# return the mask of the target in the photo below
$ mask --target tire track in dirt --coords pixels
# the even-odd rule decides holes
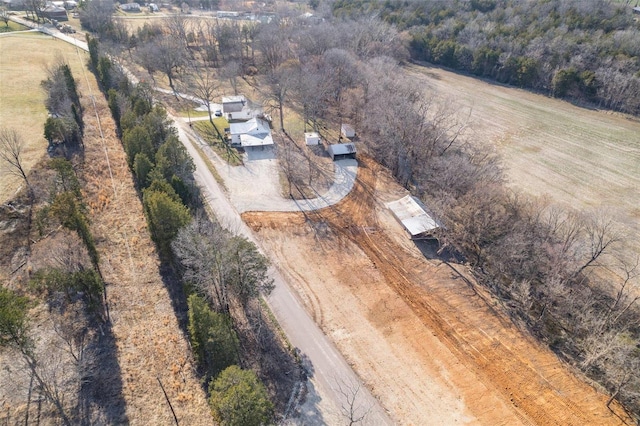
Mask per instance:
[[[374,212],[378,202],[375,196],[377,165],[367,158],[361,158],[357,182],[349,196],[339,204],[317,212],[305,219],[323,221],[334,232],[337,245],[342,238],[347,239],[359,247],[384,277],[388,286],[408,304],[425,327],[424,333],[433,333],[478,380],[501,397],[523,423],[547,425],[618,424],[623,423],[605,408],[606,397],[572,375],[569,371],[551,352],[517,329],[505,315],[490,305],[491,296],[470,281],[463,283],[462,276],[456,276],[443,264],[439,266],[408,253],[380,229]],[[295,214],[281,215],[264,213],[268,226],[274,229],[290,227]],[[254,228],[264,226],[260,212],[242,216]],[[468,395],[469,404],[473,406],[473,395]]]
[[[352,196],[323,216],[336,232],[340,232],[362,249],[385,277],[388,283],[412,308],[426,326],[437,333],[454,354],[488,386],[494,388],[510,401],[515,410],[524,413],[529,420],[524,423],[578,425],[593,423],[594,419],[587,415],[589,407],[580,407],[569,399],[559,397],[559,390],[530,365],[529,361],[501,343],[502,328],[510,326],[503,321],[498,321],[491,336],[481,328],[481,324],[474,324],[465,313],[472,307],[490,326],[494,316],[479,298],[467,298],[471,303],[460,303],[460,309],[424,290],[419,283],[425,279],[413,269],[407,257],[402,257],[402,250],[383,233],[377,233],[373,239],[366,230],[375,201],[371,195],[370,189],[375,187],[374,163],[369,160],[364,163],[370,165],[359,174]],[[604,405],[603,397],[592,403]],[[526,349],[533,351],[537,349],[532,345],[526,345]],[[599,424],[606,424],[605,419],[600,417]],[[610,417],[614,425],[620,422]]]

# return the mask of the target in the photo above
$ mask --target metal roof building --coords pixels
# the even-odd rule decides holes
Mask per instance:
[[[414,196],[408,195],[398,200],[385,204],[392,212],[396,218],[403,226],[410,235],[412,239],[430,238],[434,238],[433,231],[441,226],[426,211],[423,205]]]
[[[356,149],[354,143],[346,143],[344,144],[339,144],[329,145],[328,150],[329,155],[330,155],[333,161],[337,160],[349,158],[354,159],[356,158]]]

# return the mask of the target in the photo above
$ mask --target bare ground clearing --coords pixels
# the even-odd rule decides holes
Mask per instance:
[[[0,65],[0,127],[8,127],[17,130],[26,144],[23,156],[25,168],[29,170],[46,155],[47,143],[43,135],[43,128],[47,115],[44,103],[45,93],[40,87],[40,82],[46,78],[46,68],[53,65],[60,58],[69,63],[76,78],[81,74],[81,64],[78,60],[75,48],[67,43],[62,42],[40,33],[30,33],[8,34],[0,38],[0,50],[2,54],[2,61]],[[22,182],[18,178],[3,175],[0,181],[0,202],[4,202],[15,194]]]
[[[566,102],[514,88],[486,82],[472,77],[461,75],[438,68],[412,65],[407,68],[411,76],[424,84],[426,93],[449,98],[463,106],[471,108],[472,137],[494,143],[504,158],[508,177],[511,184],[533,195],[548,195],[554,200],[577,209],[604,208],[620,222],[633,249],[640,254],[640,120],[629,118],[619,114],[582,108]]]
[[[275,264],[287,275],[316,320],[337,345],[367,385],[400,424],[446,424],[465,423],[495,425],[532,424],[548,425],[621,424],[621,420],[606,409],[606,397],[575,377],[552,353],[516,329],[485,292],[466,277],[462,266],[456,264],[459,274],[440,261],[427,261],[410,241],[382,204],[405,193],[375,162],[361,159],[361,168],[353,191],[345,200],[333,207],[305,216],[299,213],[249,212],[242,215],[270,251]]]

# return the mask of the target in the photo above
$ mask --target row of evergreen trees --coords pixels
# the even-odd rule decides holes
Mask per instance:
[[[157,247],[162,260],[169,266],[179,266],[181,259],[175,259],[171,244],[181,229],[192,221],[192,215],[202,211],[202,201],[193,177],[194,164],[178,138],[177,133],[162,106],[153,103],[152,88],[144,82],[133,86],[108,57],[100,54],[97,40],[89,37],[90,61],[106,96],[126,153],[128,164],[134,174],[137,186],[141,193],[144,209],[151,235]],[[273,407],[265,388],[253,371],[240,369],[240,350],[239,341],[227,303],[220,311],[214,310],[199,287],[193,283],[185,282],[188,311],[188,330],[194,355],[204,380],[209,384],[210,403],[215,419],[222,424],[233,425],[259,425],[268,422],[273,414]]]

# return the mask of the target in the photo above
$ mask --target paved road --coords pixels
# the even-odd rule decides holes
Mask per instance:
[[[338,422],[341,417],[340,408],[346,404],[345,395],[337,388],[340,384],[359,388],[357,395],[355,406],[369,411],[363,424],[380,425],[393,425],[384,409],[364,386],[341,354],[315,323],[304,308],[278,270],[272,267],[269,272],[274,281],[275,289],[267,299],[268,304],[291,343],[297,348],[304,357],[307,370],[312,373],[308,385],[309,393],[306,398],[311,402],[303,407],[303,424],[325,424]],[[222,224],[251,240],[260,247],[252,232],[241,219],[238,212],[225,195],[193,144],[195,139],[187,123],[178,117],[170,117],[175,121],[180,139],[193,159],[196,166],[195,179],[202,187],[204,197]],[[13,16],[12,20],[41,31],[68,42],[84,50],[88,50],[87,44],[51,28],[45,28]],[[347,174],[346,179],[353,180],[355,175]]]
[[[335,419],[341,405],[345,403],[345,398],[337,388],[337,381],[360,384],[359,379],[337,349],[323,333],[309,315],[277,269],[272,267],[270,274],[274,280],[275,288],[267,300],[270,307],[291,343],[307,357],[313,371],[312,386],[320,397],[330,400],[332,413],[327,413]],[[176,124],[180,138],[194,160],[196,166],[195,177],[202,187],[205,198],[221,222],[231,229],[252,241],[260,248],[259,242],[254,237],[251,231],[241,219],[238,212],[225,195],[193,145],[194,136],[189,137],[190,130],[184,121],[178,118]],[[358,406],[372,408],[364,424],[381,425],[393,424],[377,400],[370,394],[366,388],[362,387],[358,396]]]

